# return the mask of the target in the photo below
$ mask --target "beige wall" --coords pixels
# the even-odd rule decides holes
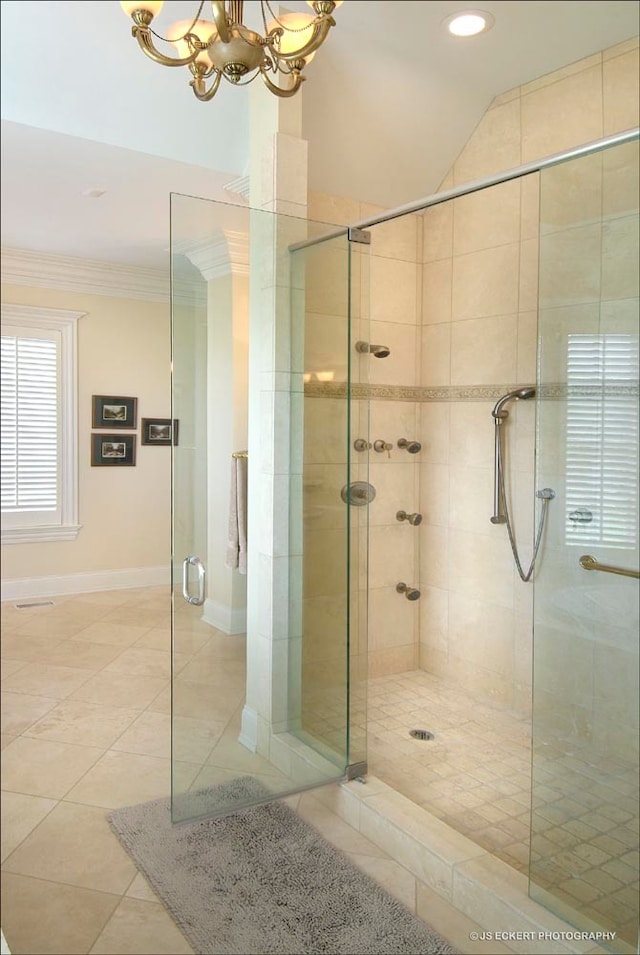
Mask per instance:
[[[2,286],[2,301],[7,303],[70,309],[87,312],[78,325],[79,521],[83,525],[75,541],[4,545],[2,549],[3,580],[49,576],[63,576],[137,568],[155,568],[166,565],[168,578],[170,555],[170,449],[140,446],[140,417],[170,417],[170,352],[169,313],[167,305],[56,290],[10,286]],[[90,467],[91,395],[110,394],[138,397],[137,459],[135,468]]]

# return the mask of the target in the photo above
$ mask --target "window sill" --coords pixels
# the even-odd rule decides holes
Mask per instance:
[[[82,525],[46,525],[26,527],[2,528],[0,539],[1,544],[17,544],[75,540]]]

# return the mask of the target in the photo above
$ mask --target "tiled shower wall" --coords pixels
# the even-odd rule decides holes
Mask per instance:
[[[421,666],[527,712],[530,702],[532,623],[531,587],[517,578],[504,527],[492,525],[493,427],[490,411],[498,395],[518,384],[535,383],[538,262],[538,176],[532,176],[372,228],[371,264],[370,341],[391,347],[388,359],[357,358],[368,363],[372,395],[370,405],[370,438],[394,444],[390,455],[371,452],[370,479],[378,491],[370,510],[369,672],[373,677]],[[638,42],[636,38],[594,55],[495,98],[441,186],[445,188],[500,171],[638,125]],[[516,528],[525,561],[530,556],[533,516],[534,403],[513,403],[506,427]],[[346,225],[378,211],[374,206],[348,199],[311,192],[308,209],[309,218]],[[422,599],[414,604],[395,592],[395,584],[401,580],[422,590]],[[424,449],[414,458],[395,446],[399,437],[418,438]],[[424,513],[419,528],[396,521],[397,509]],[[328,414],[317,416],[330,427]]]
[[[370,533],[368,655],[370,676],[413,669],[418,663],[419,605],[408,601],[394,589],[400,580],[417,587],[419,574],[419,528],[397,522],[396,511],[417,512],[419,500],[419,459],[396,447],[399,438],[416,439],[419,432],[419,405],[415,398],[420,372],[420,331],[421,283],[420,246],[422,239],[421,216],[410,216],[372,229],[372,241],[368,255],[368,277],[363,274],[362,321],[354,316],[352,348],[358,337],[390,347],[390,356],[380,359],[352,351],[352,381],[369,383],[375,396],[370,403],[370,421],[364,413],[368,402],[353,402],[351,443],[352,479],[362,478],[359,455],[353,449],[353,441],[368,434],[372,442],[380,440],[392,445],[392,451],[377,453],[371,450],[368,480],[376,487],[376,497],[369,509]],[[305,473],[310,495],[329,512],[329,501],[338,501],[345,475],[344,453],[346,401],[321,392],[308,405],[309,432],[305,439],[307,462]],[[309,194],[309,217],[344,225],[381,211],[380,207],[316,193]],[[312,352],[330,357],[336,381],[345,381],[346,370],[335,357],[336,320],[327,314],[314,324],[316,307],[307,314],[307,332]],[[315,587],[307,604],[319,631],[316,642],[327,656],[328,628],[321,625],[327,606],[339,619],[344,610],[333,596],[329,599]],[[316,565],[318,581],[324,589],[339,570],[336,549],[327,538],[326,568]],[[326,286],[333,278],[329,270],[323,273],[322,297],[325,303],[330,299]],[[398,400],[398,392],[414,396],[413,400]],[[330,461],[338,465],[331,471],[325,464]],[[352,282],[359,283],[355,272]],[[308,371],[315,372],[310,362]]]
[[[541,249],[540,328],[545,345],[541,352],[540,380],[567,387],[570,398],[544,401],[539,412],[538,464],[542,481],[556,489],[559,505],[548,525],[545,561],[536,583],[536,716],[548,732],[589,742],[590,750],[634,763],[638,749],[638,591],[628,579],[601,574],[586,575],[578,562],[578,554],[595,554],[601,562],[635,569],[639,558],[634,507],[637,496],[637,424],[638,392],[630,381],[637,377],[639,232],[638,227],[638,142],[634,142],[546,171],[541,189]],[[597,427],[590,434],[612,483],[608,493],[615,497],[615,527],[607,515],[601,525],[597,516],[607,510],[577,479],[575,421],[578,414],[593,422],[595,409],[606,423],[601,437]],[[615,371],[608,369],[609,386],[604,395],[590,398],[577,394],[575,362],[569,374],[569,343],[583,350],[589,340],[603,343],[608,351],[614,338],[622,355]],[[566,517],[578,495],[597,512],[594,524],[571,524]],[[610,446],[618,439],[625,447],[625,459],[621,464]],[[589,203],[575,203],[576,196],[589,195]],[[567,474],[566,460],[574,465]],[[586,373],[593,380],[593,368]]]
[[[490,413],[497,394],[515,385],[535,383],[538,267],[538,176],[531,176],[425,211],[423,240],[422,387],[442,388],[447,400],[422,403],[421,507],[426,516],[421,535],[420,666],[525,711],[530,703],[532,624],[531,585],[522,583],[515,572],[504,526],[492,526],[493,426]],[[445,188],[506,169],[638,125],[638,43],[636,38],[499,96],[484,116],[444,182]],[[513,403],[504,431],[510,454],[510,480],[518,537],[526,560],[531,554],[533,503],[533,403]]]
[[[505,526],[492,524],[494,428],[491,410],[498,396],[518,385],[535,383],[537,278],[537,176],[492,188],[424,212],[422,347],[422,385],[446,400],[427,400],[421,408],[425,450],[421,462],[422,505],[424,510],[420,666],[510,705],[527,694],[530,668],[532,586],[517,579]],[[533,505],[534,403],[511,404],[507,421],[502,425],[509,464],[509,489],[514,501],[514,518],[524,563],[529,561]]]
[[[420,382],[420,352],[421,268],[419,264],[421,240],[421,216],[410,216],[372,229],[370,340],[390,347],[390,356],[381,359],[363,357],[369,364],[369,381],[374,398],[370,402],[370,441],[380,440],[393,446],[390,451],[370,452],[370,480],[378,492],[369,510],[369,675],[375,676],[414,668],[417,664],[419,604],[408,600],[396,591],[396,585],[402,581],[411,587],[419,587],[419,553],[420,527],[396,520],[399,509],[411,513],[419,511],[419,457],[397,447],[398,439],[416,440],[419,436],[419,404],[414,400],[396,400],[398,392],[408,396]]]

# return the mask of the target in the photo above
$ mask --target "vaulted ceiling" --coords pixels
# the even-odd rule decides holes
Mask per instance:
[[[167,244],[167,194],[170,190],[221,198],[223,184],[246,171],[248,155],[248,91],[224,85],[212,103],[200,103],[192,96],[185,71],[164,69],[143,57],[129,34],[129,26],[116,0],[3,0],[2,13],[3,216],[3,244],[54,251],[149,264],[160,261]],[[303,94],[304,136],[309,140],[310,187],[390,206],[433,192],[495,95],[638,33],[637,0],[523,0],[483,0],[482,7],[495,15],[494,29],[475,38],[455,39],[443,31],[442,20],[452,12],[474,6],[457,0],[348,0],[335,12],[337,26],[310,66]],[[168,0],[157,23],[158,30],[193,13],[195,0]],[[107,190],[97,202],[81,194],[93,187]],[[248,0],[247,19],[257,25],[257,3]],[[289,0],[288,9],[309,9],[299,0]]]

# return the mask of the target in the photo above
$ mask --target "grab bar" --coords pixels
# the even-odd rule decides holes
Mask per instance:
[[[599,563],[596,558],[590,555],[584,555],[579,558],[579,562],[582,568],[589,571],[598,571],[640,579],[640,571],[636,571],[632,570]]]

